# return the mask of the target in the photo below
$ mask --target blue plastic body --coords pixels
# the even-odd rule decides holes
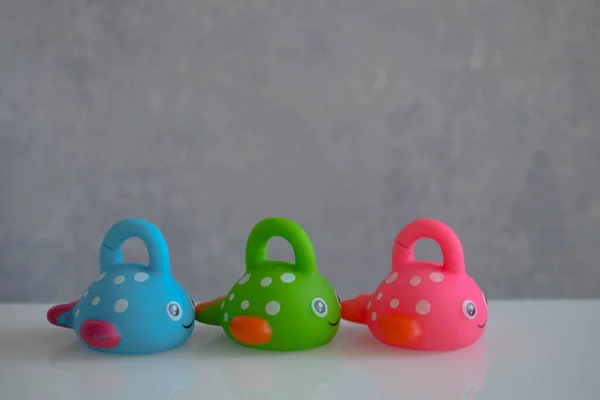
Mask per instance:
[[[48,311],[48,319],[52,324],[74,329],[77,336],[82,343],[93,350],[111,353],[126,354],[148,354],[166,351],[179,347],[187,341],[193,330],[195,320],[193,300],[180,283],[171,275],[168,248],[165,240],[159,229],[149,222],[141,219],[125,219],[118,222],[109,229],[102,243],[100,254],[100,275],[85,291],[78,301],[54,307]],[[122,258],[122,246],[126,240],[135,237],[141,239],[148,249],[149,265],[125,262]]]

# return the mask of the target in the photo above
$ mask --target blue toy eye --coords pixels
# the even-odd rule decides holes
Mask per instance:
[[[176,302],[170,302],[167,306],[167,313],[171,320],[175,321],[179,321],[182,317],[181,306]]]
[[[315,298],[312,302],[312,309],[315,315],[321,318],[325,317],[327,314],[327,307],[326,303],[323,299],[319,298]]]

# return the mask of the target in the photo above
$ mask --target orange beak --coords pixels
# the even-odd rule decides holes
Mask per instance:
[[[268,343],[272,337],[272,331],[268,322],[262,318],[243,315],[245,316],[235,316],[230,322],[229,329],[233,337],[242,344],[251,345],[259,345]]]
[[[402,347],[413,344],[421,338],[423,333],[422,329],[418,322],[413,318],[400,315],[385,315],[378,320],[377,324],[380,332],[384,339],[388,341],[390,344]]]
[[[364,324],[366,321],[367,306],[370,299],[371,295],[366,294],[362,294],[353,299],[345,300],[341,302],[341,318],[348,321],[356,323]]]
[[[208,301],[196,304],[195,309],[195,314],[199,313],[210,306],[217,304],[224,299],[224,296],[223,296],[211,301]]]

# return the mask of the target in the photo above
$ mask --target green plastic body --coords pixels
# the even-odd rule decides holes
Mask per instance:
[[[225,297],[216,300],[196,314],[196,319],[201,322],[213,325],[220,325],[231,339],[241,345],[263,350],[282,351],[291,351],[312,349],[329,343],[338,331],[341,314],[341,308],[339,298],[330,283],[318,272],[314,250],[310,238],[300,226],[291,220],[279,217],[270,217],[258,223],[250,233],[246,248],[246,271],[231,289]],[[235,318],[241,316],[256,317],[267,322],[271,332],[271,336],[267,343],[249,344],[238,340],[232,333],[230,327]],[[295,255],[295,263],[268,259],[267,244],[272,237],[282,237],[290,243]]]

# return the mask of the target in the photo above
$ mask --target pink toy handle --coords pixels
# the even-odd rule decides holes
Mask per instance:
[[[438,243],[441,249],[443,259],[441,267],[450,272],[465,273],[465,266],[463,249],[460,241],[455,232],[447,225],[439,220],[429,219],[418,219],[409,223],[399,232],[394,243],[392,251],[392,269],[395,270],[400,268],[408,262],[414,260],[414,245],[421,239],[431,239]]]

